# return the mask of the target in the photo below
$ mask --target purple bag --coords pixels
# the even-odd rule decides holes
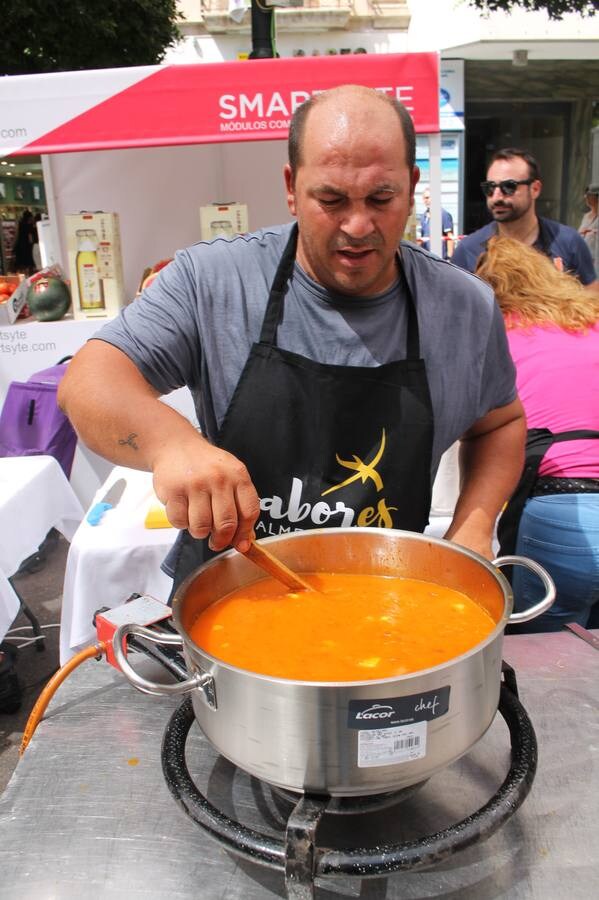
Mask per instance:
[[[47,455],[55,457],[69,479],[77,442],[77,436],[70,422],[57,405],[56,396],[59,383],[66,370],[67,357],[58,364],[32,375],[27,382],[11,382],[0,415],[0,457]]]
[[[28,383],[36,383],[49,384],[58,386],[66,371],[66,363],[72,359],[71,355],[64,357],[55,365],[46,369],[38,371],[28,378]]]

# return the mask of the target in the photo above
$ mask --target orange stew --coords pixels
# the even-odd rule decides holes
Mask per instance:
[[[190,636],[195,643],[214,657],[244,669],[271,676],[308,681],[359,681],[392,677],[436,666],[473,648],[493,631],[496,623],[487,612],[461,592],[430,582],[407,578],[361,575],[312,573],[303,577],[317,589],[313,592],[286,593],[279,583],[269,578],[253,583],[220,599],[201,612],[190,629]]]

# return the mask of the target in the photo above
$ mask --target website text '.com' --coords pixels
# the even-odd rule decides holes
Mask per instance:
[[[0,355],[6,355],[15,356],[19,354],[29,353],[52,352],[56,352],[56,343],[52,341],[40,342],[29,342],[27,339],[27,333],[23,331],[19,331],[9,332],[0,330]]]
[[[27,128],[0,128],[0,138],[4,139],[27,138]]]

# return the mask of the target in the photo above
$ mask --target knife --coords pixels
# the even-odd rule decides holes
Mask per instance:
[[[120,477],[107,491],[102,500],[94,504],[87,516],[87,521],[90,525],[95,526],[99,524],[106,511],[110,510],[116,506],[120,500],[126,487],[126,480]]]
[[[564,627],[570,630],[597,650],[599,650],[599,638],[597,637],[590,631],[576,623],[572,622],[573,623],[565,623]]]

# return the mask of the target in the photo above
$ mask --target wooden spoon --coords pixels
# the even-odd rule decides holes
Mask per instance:
[[[270,575],[284,584],[290,590],[295,592],[304,591],[313,591],[315,590],[311,585],[290,569],[262,546],[252,541],[249,549],[244,555]]]

